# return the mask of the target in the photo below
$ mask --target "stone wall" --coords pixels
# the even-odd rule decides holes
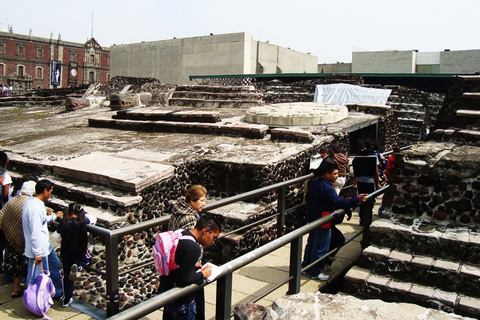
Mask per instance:
[[[445,224],[455,226],[465,226],[478,229],[480,225],[480,147],[462,146],[448,143],[424,142],[416,145],[410,149],[398,154],[396,164],[390,179],[392,187],[393,200],[392,212],[401,216],[410,216],[419,217],[423,220],[428,220],[436,224]]]

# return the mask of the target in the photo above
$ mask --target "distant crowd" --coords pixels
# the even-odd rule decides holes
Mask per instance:
[[[12,91],[13,89],[11,85],[9,86],[4,86],[2,83],[1,88],[1,96],[3,97],[7,97],[12,95]]]

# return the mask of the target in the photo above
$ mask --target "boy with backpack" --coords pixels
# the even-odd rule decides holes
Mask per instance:
[[[183,237],[179,239],[173,257],[174,261],[178,268],[173,270],[168,270],[168,275],[164,275],[160,277],[159,293],[164,292],[174,287],[183,287],[192,284],[196,284],[201,285],[205,279],[211,275],[212,271],[210,266],[200,269],[202,267],[197,264],[201,251],[199,244],[205,247],[213,245],[218,237],[221,230],[219,222],[213,217],[208,217],[202,216],[193,229],[180,231]],[[163,320],[178,319],[183,319],[194,320],[196,312],[195,293],[194,293],[165,306],[163,314]],[[199,268],[202,272],[196,272]]]

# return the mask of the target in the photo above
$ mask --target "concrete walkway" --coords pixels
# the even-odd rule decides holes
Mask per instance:
[[[287,245],[236,271],[233,277],[233,286],[232,305],[250,302],[288,277],[290,246]],[[26,310],[20,298],[12,299],[10,295],[13,284],[5,284],[0,284],[0,319],[41,319]],[[332,271],[324,272],[331,275],[331,281],[353,262],[361,253],[360,236],[340,250],[332,267]],[[56,320],[70,319],[74,320],[93,319],[92,317],[82,313],[71,307],[63,308],[58,300],[46,315]],[[205,287],[206,303],[206,313],[207,319],[215,319],[216,281]],[[342,224],[338,226],[345,236],[348,239],[360,230],[357,213],[354,211],[353,218],[349,221],[344,220]],[[311,279],[302,275],[301,284],[301,292],[315,292],[325,287],[326,282]],[[278,298],[285,295],[289,284],[285,285],[256,302],[264,306],[270,306]],[[142,319],[161,319],[161,310],[150,314]],[[303,247],[306,243],[307,236],[303,240]],[[377,204],[381,203],[377,199]]]

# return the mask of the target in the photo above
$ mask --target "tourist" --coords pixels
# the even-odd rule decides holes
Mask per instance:
[[[373,143],[370,139],[366,139],[364,145],[364,149],[356,155],[352,162],[353,171],[354,175],[353,180],[354,185],[357,189],[358,194],[365,193],[369,194],[373,192],[378,188],[380,188],[379,176],[378,169],[379,161],[375,153],[372,149]],[[372,212],[375,199],[371,199],[364,204],[365,205],[359,207],[358,210],[360,218],[360,224],[363,226],[370,226],[372,219]]]
[[[4,260],[5,272],[13,278],[13,288],[11,294],[11,298],[23,297],[23,291],[21,287],[21,280],[27,276],[27,261],[24,255],[25,246],[25,242],[22,225],[22,208],[27,199],[35,193],[36,181],[26,181],[23,184],[19,194],[6,203],[6,204],[0,212],[0,224],[5,233],[6,241],[5,256]]]
[[[8,162],[9,164],[9,159],[6,153],[2,151],[0,151],[0,168],[1,172],[0,173],[3,177],[2,187],[1,191],[0,208],[1,209],[9,199],[10,195],[10,188],[12,183],[12,179],[8,173],[6,169]]]
[[[360,194],[349,199],[343,199],[339,197],[331,185],[338,178],[338,165],[329,163],[325,165],[320,177],[310,180],[308,184],[307,203],[307,222],[311,223],[327,215],[340,208],[347,210],[354,207],[360,202],[365,201],[366,194]],[[328,223],[310,232],[307,240],[302,265],[303,269],[320,258],[327,253],[330,245],[331,235],[331,224]],[[308,273],[310,278],[325,281],[329,279],[329,276],[323,273],[325,262],[321,261],[309,268]]]
[[[201,285],[205,279],[209,277],[212,271],[210,265],[204,268],[200,268],[200,272],[195,272],[199,269],[197,263],[201,253],[201,249],[199,244],[205,247],[212,245],[218,237],[221,230],[220,224],[215,218],[211,217],[202,216],[193,229],[183,231],[182,234],[188,236],[193,236],[196,242],[185,239],[179,241],[175,254],[175,262],[180,268],[171,271],[169,275],[161,277],[160,282],[159,293],[164,292],[174,287],[183,287],[192,284],[196,284]],[[163,320],[178,319],[194,320],[197,312],[195,298],[195,294],[193,293],[174,302],[164,307]]]
[[[91,223],[84,210],[78,203],[70,203],[68,207],[64,212],[64,216],[60,219],[57,232],[61,235],[61,254],[63,270],[63,295],[61,299],[63,307],[68,307],[73,301],[74,281],[85,280],[76,274],[92,261],[92,257],[88,249],[88,235],[86,226]]]
[[[322,171],[324,167],[327,163],[335,163],[333,158],[332,155],[332,150],[325,146],[324,146],[320,148],[319,152],[322,160],[318,167],[317,168],[313,170],[313,172],[315,176],[316,177],[320,176]]]
[[[200,213],[203,209],[205,205],[206,201],[206,196],[207,192],[206,188],[200,185],[194,185],[189,188],[186,192],[184,198],[179,198],[173,207],[170,219],[168,223],[168,230],[186,229],[184,230],[192,229],[200,218]]]
[[[379,141],[374,141],[372,145],[372,148],[375,153],[375,154],[377,157],[379,162],[378,166],[379,174],[379,180],[383,182],[385,181],[384,172],[384,171],[386,167],[386,162],[385,158],[381,152],[380,146],[378,142]]]
[[[181,229],[188,230],[193,228],[200,218],[200,214],[206,202],[206,196],[207,192],[206,188],[200,185],[194,185],[187,189],[185,194],[185,198],[179,198],[176,204],[174,205],[168,225],[168,230],[176,230]],[[195,292],[196,297],[195,299],[197,311],[196,316],[196,320],[205,320],[205,294],[203,288]],[[203,249],[201,246],[202,252],[197,263],[201,264],[201,260],[203,253]]]
[[[395,160],[396,162],[395,155],[400,152],[400,148],[396,147],[394,148],[393,149],[393,153],[388,157],[385,173],[385,177],[386,181],[390,184],[390,186],[384,194],[382,198],[382,203],[376,215],[381,216],[383,212],[386,208],[391,206],[391,203],[393,203],[393,196],[395,188],[389,180],[390,177],[392,173],[392,170],[395,166]]]
[[[44,202],[50,198],[53,191],[53,184],[48,180],[41,180],[36,184],[35,191],[35,195],[27,199],[23,207],[22,220],[25,242],[25,255],[28,259],[28,263],[27,284],[33,283],[38,275],[38,268],[35,268],[36,264],[42,263],[43,270],[49,270],[52,281],[55,287],[55,294],[54,298],[59,299],[62,295],[61,264],[57,256],[49,239],[49,233],[47,224],[54,221],[58,218],[64,216],[62,211],[48,214]],[[32,269],[35,269],[32,277]]]
[[[338,165],[338,176],[336,180],[332,185],[338,196],[341,190],[345,184],[347,176],[349,173],[349,161],[347,156],[341,152],[340,147],[336,144],[331,144],[330,148],[334,162]]]
[[[9,159],[6,153],[0,150],[0,176],[2,176],[1,188],[0,207],[1,210],[5,204],[6,204],[10,197],[10,193],[12,181],[11,177],[8,173],[6,169]],[[0,272],[4,272],[3,260],[4,258],[4,250],[7,244],[7,241],[5,237],[4,231],[0,229]],[[7,275],[4,275],[5,279],[3,280],[6,282],[10,282],[12,281],[11,277]]]

